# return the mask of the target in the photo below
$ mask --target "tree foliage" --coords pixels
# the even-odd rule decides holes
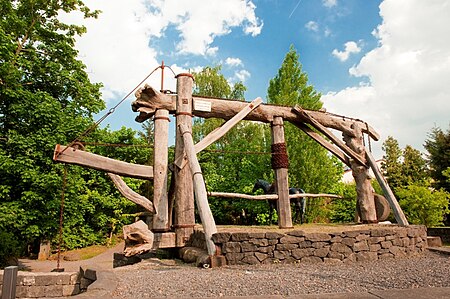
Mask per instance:
[[[429,155],[428,157],[430,166],[431,176],[434,180],[434,185],[437,189],[442,188],[449,192],[450,192],[450,182],[446,176],[445,172],[450,166],[450,128],[445,132],[440,128],[435,127],[430,132],[428,138],[425,142],[424,147],[428,151]]]
[[[290,123],[285,123],[285,136],[288,152],[290,164],[289,177],[289,185],[299,187],[310,193],[318,193],[327,192],[333,189],[342,175],[343,169],[342,165],[335,157],[331,156],[327,151],[301,131]],[[299,55],[293,46],[291,46],[283,61],[278,73],[274,78],[270,80],[268,91],[268,102],[272,104],[285,105],[291,106],[298,105],[305,109],[318,110],[322,107],[321,94],[315,91],[313,86],[308,84],[308,78],[306,73],[302,70],[302,66],[299,60]],[[308,200],[307,217],[308,222],[322,218],[326,215],[321,215],[323,201],[316,199]]]

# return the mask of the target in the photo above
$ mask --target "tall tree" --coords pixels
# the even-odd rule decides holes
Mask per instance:
[[[402,167],[401,163],[402,151],[399,145],[397,140],[390,135],[384,142],[382,146],[382,149],[385,153],[381,167],[388,182],[391,187],[395,189],[402,185]]]
[[[439,189],[444,188],[448,192],[450,192],[450,182],[446,176],[445,172],[450,166],[450,128],[445,133],[441,128],[435,127],[430,131],[428,138],[425,142],[424,147],[428,151],[429,155],[428,157],[431,174],[431,177],[434,179],[435,187]]]
[[[340,162],[335,158],[330,156],[327,151],[297,128],[288,122],[285,126],[285,135],[290,163],[289,182],[291,186],[301,187],[308,192],[312,193],[319,192],[326,192],[334,188],[343,172],[343,168]],[[305,109],[318,110],[324,105],[320,100],[321,94],[316,91],[313,86],[308,83],[308,75],[302,70],[302,66],[299,60],[300,57],[292,44],[282,63],[277,75],[270,81],[268,89],[268,102],[272,104],[289,105],[289,106],[298,105]],[[319,200],[310,200],[307,218],[311,221],[320,214]]]

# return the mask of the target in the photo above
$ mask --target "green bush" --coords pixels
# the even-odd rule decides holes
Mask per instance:
[[[12,233],[5,231],[0,231],[0,238],[1,242],[0,251],[0,268],[2,268],[8,265],[8,260],[19,256],[21,252],[20,247],[21,249],[20,243],[17,239],[17,237]]]
[[[342,196],[342,199],[335,199],[332,201],[331,208],[330,219],[332,222],[343,223],[354,222],[355,217],[356,205],[356,200],[357,196],[355,183],[351,184],[342,184],[336,192],[338,194]]]
[[[450,197],[450,193],[440,190],[435,190],[427,186],[411,184],[405,188],[400,188],[396,191],[399,199],[399,203],[405,214],[408,220],[412,224],[422,224],[428,227],[443,225],[444,216],[450,212],[448,208],[448,202]]]

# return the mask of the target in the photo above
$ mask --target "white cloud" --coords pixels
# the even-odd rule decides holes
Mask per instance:
[[[322,0],[322,4],[326,7],[329,8],[333,7],[337,5],[337,0]]]
[[[364,86],[349,87],[337,92],[332,92],[322,97],[326,107],[330,111],[367,120],[379,133],[383,142],[390,135],[397,139],[402,147],[408,144],[420,150],[429,132],[436,125],[444,129],[448,129],[450,118],[450,85],[448,81],[450,77],[450,40],[446,37],[450,36],[450,3],[445,0],[426,1],[418,0],[385,0],[380,6],[380,14],[383,20],[374,33],[379,40],[379,46],[366,54],[357,65],[349,70],[350,74],[357,77],[366,77],[370,82]],[[381,156],[381,142],[378,142],[378,156]]]
[[[240,71],[235,72],[235,76],[239,82],[240,81],[245,82],[249,77],[250,79],[251,73],[244,69],[242,70],[238,70]]]
[[[313,21],[310,21],[305,24],[305,28],[306,28],[310,31],[318,32],[319,30],[319,24],[317,22]]]
[[[225,64],[233,67],[239,66],[242,66],[243,64],[241,60],[242,59],[237,58],[229,57],[227,59],[226,57]]]
[[[207,2],[200,0],[181,1],[173,0],[130,0],[125,2],[117,0],[104,1],[84,0],[85,4],[92,9],[98,9],[102,11],[98,19],[84,20],[80,14],[61,14],[61,20],[70,23],[84,24],[87,28],[88,32],[77,40],[76,46],[80,53],[80,57],[86,65],[92,82],[104,82],[103,95],[106,100],[120,96],[128,92],[154,68],[161,63],[155,59],[158,53],[156,49],[152,48],[153,39],[163,38],[166,31],[171,26],[180,33],[177,45],[179,53],[215,56],[219,49],[213,43],[215,38],[230,33],[234,27],[241,27],[245,34],[255,36],[259,34],[263,25],[262,21],[255,16],[255,5],[249,0],[211,0]],[[147,83],[159,87],[160,76],[158,71]],[[175,90],[175,80],[166,77],[168,89]]]
[[[345,43],[345,47],[344,51],[340,51],[336,49],[335,48],[332,52],[332,55],[336,57],[343,62],[349,59],[350,54],[354,53],[358,53],[362,50],[361,49],[356,42],[352,41],[350,41]]]

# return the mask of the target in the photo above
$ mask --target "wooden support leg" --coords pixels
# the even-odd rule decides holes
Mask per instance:
[[[276,191],[278,195],[277,207],[278,213],[278,223],[280,228],[292,228],[292,220],[290,204],[289,196],[288,175],[288,171],[287,164],[285,167],[281,167],[274,165],[275,177],[276,181],[275,185]],[[272,144],[275,145],[285,144],[283,121],[283,117],[274,117],[272,124]],[[273,159],[276,157],[272,157]]]
[[[169,111],[167,110],[161,109],[156,111],[154,119],[154,161],[153,165],[154,175],[154,189],[153,204],[155,208],[155,214],[153,217],[153,232],[164,232],[169,230],[168,209],[167,181],[168,173],[168,140],[169,118]]]
[[[351,159],[350,162],[352,173],[356,183],[357,199],[361,215],[361,219],[363,223],[378,223],[376,212],[373,189],[371,185],[371,180],[369,174],[369,169],[355,160]],[[363,136],[362,129],[359,124],[355,122],[351,127],[354,131],[354,136],[344,134],[344,140],[349,147],[361,157],[365,157],[365,150],[363,142]]]
[[[176,247],[183,247],[192,235],[195,223],[194,204],[194,199],[192,173],[189,164],[181,169],[175,166],[175,211],[174,224],[176,236]],[[192,133],[192,97],[193,77],[189,74],[181,74],[177,76],[176,122],[176,128],[181,124],[188,126],[187,127]],[[183,138],[178,129],[176,130],[175,159],[184,155]]]

